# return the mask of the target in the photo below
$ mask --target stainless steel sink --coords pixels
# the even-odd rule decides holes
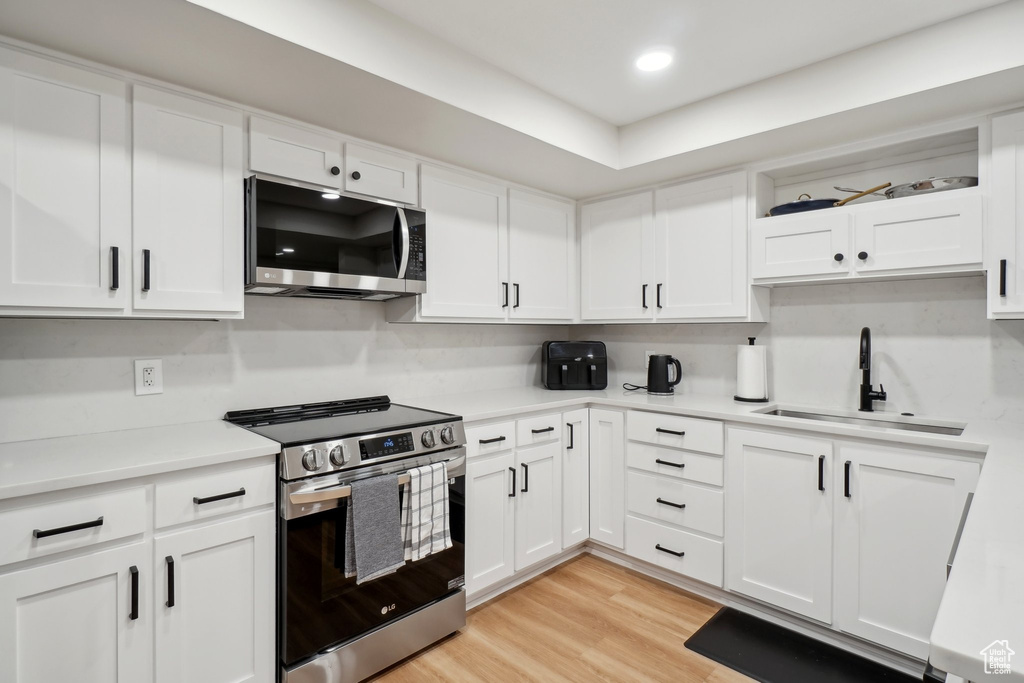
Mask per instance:
[[[869,417],[856,414],[844,414],[842,410],[829,413],[821,413],[792,408],[781,408],[775,407],[757,411],[758,413],[783,417],[856,425],[884,429],[894,429],[952,436],[961,436],[967,424],[932,420],[914,419],[906,416],[884,413]]]

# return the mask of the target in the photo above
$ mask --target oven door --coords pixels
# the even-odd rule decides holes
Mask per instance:
[[[290,669],[326,651],[335,649],[354,639],[460,590],[464,586],[465,480],[465,448],[448,452],[446,459],[453,453],[461,454],[449,461],[449,480],[450,524],[453,547],[415,562],[408,562],[395,573],[358,585],[355,578],[344,577],[345,519],[349,509],[349,496],[331,499],[332,490],[347,494],[344,481],[311,487],[308,481],[302,483],[302,492],[315,488],[315,494],[300,494],[293,484],[283,486],[279,522],[279,650],[282,667]],[[315,503],[304,505],[288,505],[288,495],[322,498]],[[429,459],[422,458],[403,463],[402,469],[429,463]]]

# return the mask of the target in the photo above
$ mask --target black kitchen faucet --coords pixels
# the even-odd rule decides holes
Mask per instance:
[[[859,366],[862,371],[862,381],[860,387],[860,411],[873,412],[873,402],[877,400],[886,401],[885,386],[880,384],[880,391],[874,391],[871,384],[870,370],[871,366],[871,335],[869,327],[864,327],[861,332]]]

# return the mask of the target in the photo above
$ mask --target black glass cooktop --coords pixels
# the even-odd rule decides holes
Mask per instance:
[[[298,445],[390,431],[461,419],[450,414],[391,403],[387,396],[330,402],[285,406],[243,411],[233,411],[226,414],[225,420],[280,443],[284,446]]]

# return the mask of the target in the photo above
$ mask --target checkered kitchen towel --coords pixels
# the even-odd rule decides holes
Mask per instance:
[[[446,462],[442,462],[409,469],[410,482],[405,485],[401,520],[405,557],[406,561],[415,561],[452,547],[449,516],[449,499]]]

